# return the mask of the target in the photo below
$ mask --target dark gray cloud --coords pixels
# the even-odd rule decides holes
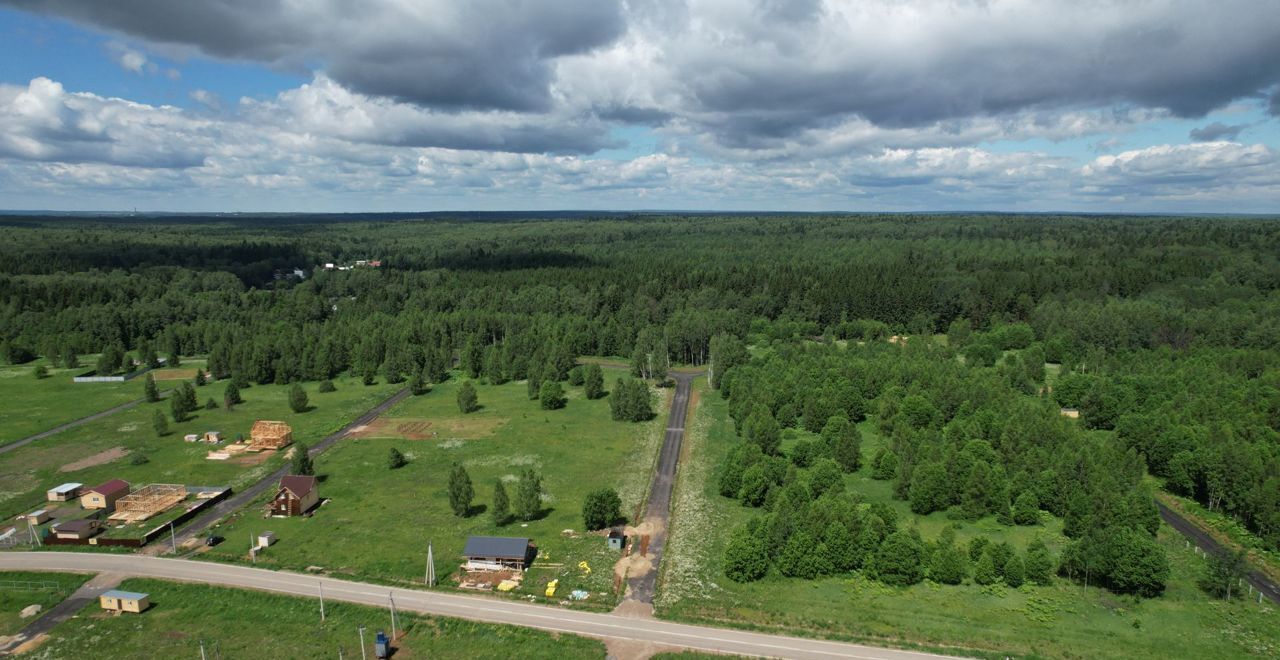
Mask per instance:
[[[6,4],[31,11],[55,15],[164,46],[190,47],[217,58],[254,61],[300,70],[319,63],[335,80],[356,91],[443,108],[493,108],[515,110],[541,110],[549,107],[554,58],[588,51],[614,41],[626,27],[618,0],[559,0],[547,3],[488,0],[363,3],[334,0],[295,3],[284,0],[201,0],[195,3],[166,0],[2,0]]]
[[[1271,96],[1268,109],[1269,114],[1274,117],[1280,117],[1280,88],[1278,88]]]
[[[1189,132],[1189,136],[1193,141],[1202,142],[1209,142],[1221,140],[1233,140],[1237,139],[1241,131],[1249,126],[1245,124],[1227,125],[1220,122],[1214,122],[1206,126],[1193,129]]]

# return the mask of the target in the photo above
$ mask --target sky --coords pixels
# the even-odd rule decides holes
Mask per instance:
[[[0,0],[0,208],[71,211],[296,212],[594,209],[1200,213],[1280,213],[1280,11],[1273,0],[370,0],[109,0]]]

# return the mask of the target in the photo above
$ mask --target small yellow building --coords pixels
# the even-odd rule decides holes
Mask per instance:
[[[103,610],[139,613],[149,608],[149,594],[117,590],[110,590],[100,595],[100,604]]]

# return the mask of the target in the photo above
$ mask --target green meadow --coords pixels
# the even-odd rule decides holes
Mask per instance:
[[[461,381],[456,377],[425,394],[405,400],[362,437],[344,440],[315,461],[321,498],[327,500],[311,517],[262,519],[260,504],[251,505],[215,530],[229,540],[201,556],[222,561],[247,561],[249,537],[267,529],[276,533],[280,540],[257,558],[258,565],[293,570],[322,570],[327,574],[398,584],[423,584],[427,546],[432,543],[439,583],[451,587],[468,535],[528,536],[539,546],[539,557],[514,595],[546,601],[544,583],[558,578],[557,602],[576,588],[590,592],[586,608],[613,605],[613,571],[619,553],[607,549],[603,535],[582,533],[581,504],[588,491],[607,486],[619,490],[625,515],[632,518],[646,492],[665,423],[665,403],[655,407],[660,414],[652,421],[635,424],[611,420],[608,399],[586,400],[580,387],[565,386],[569,401],[563,409],[546,411],[528,397],[525,382],[494,385],[476,384],[481,410],[464,416],[457,408],[456,393]],[[496,481],[501,480],[514,503],[519,475],[531,468],[543,478],[543,511],[537,519],[496,525],[489,511]],[[469,472],[475,494],[471,515],[459,518],[450,510],[447,485],[450,468],[457,461]],[[393,447],[404,453],[409,463],[395,471],[387,468],[387,455]],[[607,384],[623,372],[606,369]]]
[[[32,605],[39,605],[42,613],[63,600],[92,576],[88,575],[32,572],[0,572],[0,637],[16,634],[23,627],[38,617],[24,618],[20,616],[22,610]]]

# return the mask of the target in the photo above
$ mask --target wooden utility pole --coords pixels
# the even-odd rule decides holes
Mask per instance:
[[[318,581],[319,596],[320,608],[320,619],[322,623],[325,621],[325,609],[323,595],[323,586],[322,581]]]

